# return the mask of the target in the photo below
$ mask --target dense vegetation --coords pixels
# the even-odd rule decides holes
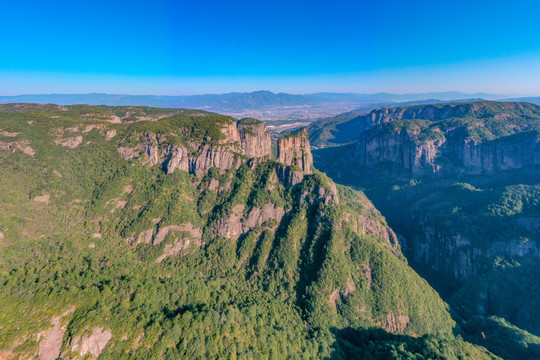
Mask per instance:
[[[538,259],[540,206],[540,170],[537,165],[479,175],[465,175],[459,171],[462,165],[455,153],[448,151],[435,160],[443,168],[440,175],[419,177],[409,176],[394,164],[387,162],[368,167],[355,167],[353,163],[347,162],[354,150],[354,145],[314,151],[315,165],[337,181],[363,190],[387,219],[392,227],[405,238],[404,251],[413,265],[443,296],[450,305],[470,340],[483,345],[505,358],[539,358],[536,336],[540,335],[540,320],[537,309],[540,302],[540,293],[535,283],[540,273],[540,263]],[[484,102],[456,105],[461,107],[460,113],[442,112],[435,118],[436,109],[444,109],[445,103],[426,107],[417,106],[387,110],[388,121],[368,132],[377,135],[405,130],[415,135],[413,141],[419,144],[428,140],[456,138],[460,141],[520,143],[523,139],[537,136],[540,128],[540,108],[531,104],[522,103],[516,104]],[[416,119],[398,118],[402,114],[415,114]],[[447,161],[440,161],[443,155]]]
[[[73,340],[97,328],[110,329],[112,336],[100,356],[104,358],[337,358],[349,355],[345,340],[359,347],[368,335],[372,357],[410,358],[409,354],[455,358],[491,358],[485,350],[467,343],[454,333],[459,331],[437,293],[408,266],[397,245],[383,237],[392,233],[381,216],[361,192],[339,186],[340,204],[323,196],[333,192],[331,180],[317,171],[295,187],[284,186],[275,174],[282,165],[274,161],[249,162],[225,172],[213,167],[201,178],[179,170],[167,176],[160,166],[150,166],[142,159],[124,160],[117,151],[120,146],[135,144],[142,134],[161,134],[167,137],[161,146],[197,141],[211,145],[221,138],[220,126],[232,119],[203,112],[77,106],[68,108],[23,106],[6,106],[0,113],[0,286],[0,351],[15,358],[36,354],[40,341],[56,316],[64,327],[62,356],[74,356]],[[215,227],[241,208],[241,226],[253,209],[269,205],[286,213],[285,217],[268,221],[232,238],[219,235]],[[176,226],[158,243],[156,233],[170,226]],[[138,119],[149,114],[170,116],[152,121]],[[357,329],[352,341],[347,328]],[[125,123],[116,123],[114,116],[121,117]],[[76,144],[65,140],[80,137]],[[394,336],[381,329],[403,334]],[[149,229],[152,239],[145,241]]]

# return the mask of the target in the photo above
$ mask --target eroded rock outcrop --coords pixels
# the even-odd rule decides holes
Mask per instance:
[[[247,118],[239,121],[237,125],[243,152],[243,154],[249,157],[260,157],[271,156],[271,142],[270,133],[265,124],[255,119]]]
[[[279,223],[285,214],[284,208],[276,207],[273,203],[268,203],[261,208],[253,207],[242,225],[242,230],[244,233],[248,231],[253,228],[262,226],[265,223],[270,220],[275,220]]]
[[[302,171],[293,170],[291,167],[282,165],[276,166],[276,175],[279,180],[284,186],[289,187],[293,187],[300,183],[303,180],[304,174]]]
[[[6,150],[9,151],[14,152],[18,150],[24,153],[33,157],[36,153],[30,145],[30,141],[26,140],[22,140],[18,141],[6,142],[0,141],[0,149]]]
[[[200,177],[205,175],[212,166],[222,170],[237,168],[246,160],[242,155],[250,159],[254,167],[262,158],[271,157],[272,142],[266,125],[258,120],[247,118],[236,123],[230,122],[223,124],[221,130],[223,137],[217,141],[207,138],[202,141],[179,144],[178,142],[171,143],[166,137],[175,135],[154,134],[146,132],[140,135],[140,144],[133,146],[118,146],[118,153],[127,160],[142,158],[144,162],[150,166],[161,166],[167,174],[171,174],[178,170],[185,171]],[[277,160],[285,165],[276,170],[276,174],[282,183],[292,187],[302,181],[304,174],[312,174],[313,159],[306,130],[302,129],[299,133],[286,136],[278,140],[278,155]]]
[[[195,244],[196,247],[200,247],[202,244],[201,242],[202,234],[201,230],[195,227],[190,223],[188,223],[180,226],[171,225],[160,228],[153,242],[154,245],[159,245],[170,233],[175,233],[175,235],[179,233],[186,233],[190,236],[175,236],[173,242],[165,245],[163,252],[155,261],[159,263],[169,256],[177,255],[181,252],[187,250],[191,244]]]
[[[193,239],[201,239],[202,234],[201,230],[195,227],[190,223],[182,225],[172,225],[161,227],[157,233],[153,241],[153,245],[157,245],[161,243],[169,233],[174,232],[188,232]]]
[[[75,137],[63,139],[56,139],[55,142],[58,146],[59,145],[73,149],[79,146],[83,141],[83,137],[81,136],[77,136]]]
[[[461,281],[466,280],[479,273],[482,268],[481,258],[490,258],[496,256],[504,256],[517,259],[522,258],[540,258],[540,242],[531,240],[510,239],[506,241],[498,241],[485,246],[476,245],[472,239],[456,231],[445,231],[438,227],[423,224],[420,220],[419,229],[409,232],[407,241],[402,244],[405,252],[411,255],[416,263],[427,265],[434,270],[444,273],[457,280]]]
[[[312,173],[313,159],[306,129],[305,128],[296,133],[298,134],[288,135],[279,139],[277,143],[278,155],[277,160],[285,165],[292,166],[299,168],[304,174],[308,174]]]
[[[409,237],[407,242],[402,244],[405,251],[411,254],[416,263],[425,264],[434,270],[444,273],[457,280],[465,280],[477,273],[476,260],[485,253],[484,249],[473,247],[469,239],[459,234],[444,234],[434,227],[428,226],[422,226],[422,231]]]
[[[400,334],[404,333],[407,326],[411,319],[407,316],[388,314],[386,318],[386,330],[389,332],[396,333],[400,333]]]
[[[160,165],[168,175],[178,170],[185,171],[198,176],[204,176],[212,166],[222,170],[237,168],[242,164],[243,160],[239,155],[244,155],[251,158],[258,157],[271,156],[271,142],[269,132],[264,124],[253,119],[247,119],[237,123],[229,122],[222,124],[221,130],[223,137],[217,141],[207,138],[199,142],[191,141],[186,144],[170,144],[165,134],[157,134],[145,133],[140,136],[141,144],[134,146],[122,146],[118,148],[119,153],[126,161],[142,157],[147,164],[151,166]]]
[[[235,239],[248,232],[252,229],[263,225],[270,220],[275,220],[279,225],[279,223],[285,214],[284,208],[275,207],[273,203],[268,203],[261,208],[257,207],[253,207],[248,214],[244,214],[245,205],[241,204],[234,206],[230,214],[222,219],[218,220],[215,231],[216,235],[231,239]]]
[[[236,238],[242,234],[242,227],[241,220],[243,216],[245,205],[239,204],[235,205],[229,215],[223,218],[218,221],[215,233],[219,236],[227,238]]]
[[[335,310],[337,307],[336,301],[339,299],[344,299],[350,294],[356,290],[356,286],[352,279],[349,279],[346,284],[346,286],[344,289],[340,288],[334,290],[330,296],[330,303]]]
[[[225,144],[236,144],[236,145],[240,143],[240,135],[238,131],[237,124],[238,123],[232,122],[228,122],[222,125],[221,133],[222,132],[224,136],[224,138],[220,140],[220,143]]]
[[[38,334],[39,343],[38,354],[40,360],[54,360],[59,357],[62,346],[63,339],[67,324],[62,325],[62,317],[69,315],[75,311],[75,307],[73,307],[64,313],[60,316],[53,318],[51,322],[53,327]]]
[[[87,333],[81,336],[77,336],[71,339],[70,342],[71,351],[74,353],[78,353],[81,358],[87,357],[85,358],[97,359],[113,335],[110,329],[104,329],[100,327],[93,328],[91,333]]]
[[[140,145],[133,147],[119,147],[118,150],[121,156],[128,160],[144,157],[144,161],[150,166],[161,165],[167,174],[171,174],[178,170],[186,171],[197,176],[204,176],[211,167],[216,167],[222,170],[227,170],[233,168],[238,168],[242,162],[234,148],[221,144],[199,144],[192,142],[186,147],[179,145],[166,145],[159,141],[159,135],[144,134],[146,141]]]
[[[335,183],[330,182],[327,188],[323,186],[313,187],[308,190],[303,192],[299,194],[299,202],[306,202],[312,204],[316,204],[321,202],[328,206],[332,202],[339,205],[339,199],[337,189]]]
[[[440,166],[434,162],[439,153],[441,146],[445,143],[445,139],[439,139],[422,142],[415,142],[414,137],[416,134],[405,129],[400,129],[390,132],[385,129],[375,129],[361,135],[357,142],[353,152],[353,156],[360,166],[372,166],[385,163],[391,163],[413,176],[422,175],[433,174],[440,170]]]

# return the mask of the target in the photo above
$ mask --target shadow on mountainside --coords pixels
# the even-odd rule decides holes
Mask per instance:
[[[332,328],[331,331],[335,336],[334,350],[330,359],[338,360],[345,359],[370,359],[377,360],[400,359],[451,359],[472,358],[477,359],[490,358],[490,354],[484,353],[481,349],[460,340],[448,338],[426,335],[417,338],[406,335],[401,335],[389,333],[379,328],[359,329],[348,328],[340,329]]]

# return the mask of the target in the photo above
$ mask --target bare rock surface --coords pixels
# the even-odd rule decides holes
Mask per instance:
[[[246,219],[242,225],[242,233],[246,233],[253,228],[262,226],[266,222],[272,219],[276,220],[279,223],[285,214],[284,208],[275,207],[275,205],[271,203],[267,203],[262,209],[257,207],[252,208]]]
[[[131,160],[136,158],[140,155],[141,151],[142,150],[138,147],[119,147],[118,150],[119,154],[126,160]]]
[[[71,339],[70,344],[72,352],[78,353],[82,357],[89,356],[90,358],[97,359],[113,335],[110,329],[105,329],[105,330],[101,327],[95,327],[90,334],[85,334],[82,336],[77,336]]]
[[[474,246],[472,241],[468,237],[457,232],[450,233],[442,231],[436,227],[427,225],[420,223],[422,231],[409,239],[405,244],[405,249],[411,253],[415,262],[428,265],[434,270],[445,273],[457,280],[462,281],[469,279],[478,273],[481,268],[479,264],[479,259],[485,256],[494,256],[501,255],[511,257],[516,259],[525,258],[540,258],[540,243],[534,240],[524,241],[517,239],[509,239],[506,241],[497,241],[490,244],[486,247]]]
[[[224,124],[222,131],[224,135],[224,139],[220,139],[218,143],[213,144],[202,142],[201,143],[191,142],[185,146],[180,144],[172,145],[165,143],[166,137],[162,134],[155,134],[145,133],[141,135],[142,139],[140,144],[135,146],[122,146],[118,147],[118,151],[125,160],[131,160],[139,158],[143,155],[143,161],[150,166],[161,165],[167,174],[171,174],[178,170],[184,171],[199,176],[204,176],[210,168],[215,167],[223,170],[227,170],[233,168],[238,168],[243,161],[236,155],[241,153],[240,142],[240,137],[235,122]]]
[[[302,192],[304,193],[299,194],[300,198],[299,199],[301,203],[307,201],[312,204],[322,202],[326,205],[330,204],[332,202],[339,205],[339,198],[337,190],[335,183],[331,182],[329,185],[330,189],[320,186],[316,188],[312,188],[307,191]],[[315,194],[315,197],[310,195]]]
[[[148,230],[141,232],[137,238],[135,245],[137,245],[141,243],[149,244],[152,243],[152,238],[154,230],[155,229],[148,229]]]
[[[20,140],[22,141],[18,141],[6,142],[0,141],[0,149],[6,150],[9,151],[14,152],[18,150],[24,153],[33,157],[36,154],[32,147],[30,147],[30,141],[26,140]]]
[[[221,130],[225,138],[220,140],[220,143],[225,144],[234,144],[238,145],[240,142],[240,135],[238,131],[236,123],[233,122],[225,123]]]
[[[242,146],[243,154],[251,158],[256,157],[260,157],[271,156],[271,139],[269,130],[264,123],[254,119],[244,119],[239,121],[237,125]]]
[[[297,171],[292,169],[288,166],[279,165],[276,169],[276,173],[278,178],[282,184],[286,187],[293,187],[302,182],[304,175],[303,171]]]
[[[0,136],[7,137],[15,137],[19,135],[19,133],[15,132],[3,131],[1,128],[0,131]]]
[[[239,204],[234,206],[230,214],[226,217],[219,220],[217,224],[216,230],[216,234],[223,237],[232,239],[238,238],[242,233],[242,226],[241,221],[245,207],[243,204]]]
[[[55,140],[55,143],[62,146],[71,148],[73,149],[79,146],[83,141],[83,137],[81,136],[77,136],[75,137],[63,139],[59,139]]]
[[[407,326],[411,319],[407,316],[396,315],[392,314],[388,314],[386,318],[386,328],[388,332],[397,333],[404,333],[405,330]]]
[[[285,209],[278,207],[271,203],[268,203],[261,208],[257,207],[253,207],[248,214],[244,216],[245,205],[241,204],[235,206],[229,215],[219,220],[216,227],[216,235],[231,239],[235,239],[253,229],[261,226],[269,220],[275,220],[279,223],[285,214]]]
[[[60,316],[54,317],[51,322],[53,327],[38,334],[38,338],[40,339],[38,351],[38,355],[40,360],[53,360],[57,359],[60,355],[60,351],[62,346],[64,334],[66,329],[66,325],[62,326],[61,321],[62,317],[69,315],[75,311],[75,307],[73,307],[64,313]]]
[[[116,130],[111,130],[107,131],[105,136],[106,138],[106,140],[112,140],[116,135]]]
[[[171,225],[160,228],[154,240],[153,244],[156,245],[161,243],[170,232],[185,232],[189,233],[190,237],[182,236],[176,237],[173,243],[166,244],[163,253],[155,261],[159,263],[169,256],[178,255],[182,251],[187,250],[193,242],[198,248],[202,245],[201,243],[202,233],[200,229],[193,227],[192,223],[188,223],[180,226],[175,225]]]
[[[160,228],[155,237],[152,244],[156,245],[160,244],[170,232],[175,231],[183,231],[188,232],[193,239],[202,239],[202,233],[200,229],[193,227],[192,223],[188,223],[183,225],[171,225]]]
[[[38,355],[40,360],[54,360],[59,357],[63,339],[65,329],[61,328],[60,322],[61,316],[52,319],[53,328],[45,331],[40,334],[43,338],[40,342],[39,345]]]
[[[540,164],[540,133],[530,130],[527,124],[501,124],[513,132],[496,137],[492,134],[485,137],[474,135],[486,126],[483,116],[491,117],[489,107],[481,103],[466,103],[461,104],[413,106],[374,110],[368,116],[374,125],[400,120],[411,121],[410,126],[381,126],[362,132],[359,136],[349,155],[360,166],[371,166],[384,163],[392,164],[396,170],[401,170],[402,174],[411,177],[443,175],[467,175],[494,174],[500,171],[521,168],[525,166]],[[441,128],[435,126],[428,132],[415,125],[410,119],[416,120],[441,121],[452,118],[460,118],[465,116],[479,117],[474,125],[463,124]],[[500,103],[498,111],[518,110],[526,105],[522,103]],[[516,116],[505,113],[499,113],[492,118],[505,121]]]
[[[50,194],[45,194],[43,195],[34,197],[33,201],[34,200],[36,202],[43,203],[47,205],[49,204],[50,200]]]
[[[222,125],[223,138],[213,143],[206,140],[199,142],[179,143],[171,144],[165,141],[167,136],[161,134],[152,134],[148,133],[140,134],[140,145],[118,146],[118,153],[126,160],[131,160],[141,158],[148,166],[161,166],[167,175],[179,170],[201,177],[206,175],[211,167],[215,167],[223,171],[240,167],[246,159],[238,155],[246,155],[254,166],[258,163],[256,159],[270,157],[272,144],[269,131],[264,123],[254,119],[244,119],[236,123],[230,122]],[[286,165],[279,170],[277,175],[281,181],[291,186],[298,184],[303,179],[303,175],[312,173],[313,159],[310,148],[306,130],[304,129],[298,133],[278,140],[278,160]],[[179,135],[171,134],[166,135],[174,138]],[[287,169],[291,165],[295,169]]]
[[[279,139],[277,143],[278,151],[278,161],[285,164],[285,165],[298,167],[303,173],[308,174],[312,173],[313,159],[306,129],[305,128],[293,135],[289,135]]]
[[[336,303],[338,299],[343,299],[350,294],[356,290],[356,286],[353,281],[349,279],[344,289],[340,288],[337,289],[332,292],[329,300],[331,305],[335,308],[337,308],[337,304]]]

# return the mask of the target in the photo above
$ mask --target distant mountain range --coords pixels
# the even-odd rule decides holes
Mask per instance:
[[[524,101],[540,104],[540,97],[501,99],[502,96],[487,93],[437,92],[410,94],[397,94],[383,93],[367,94],[345,93],[332,93],[326,92],[310,94],[299,94],[275,93],[268,91],[244,92],[246,93],[235,92],[220,94],[186,95],[177,96],[157,95],[137,95],[94,93],[86,94],[33,94],[10,96],[0,96],[0,103],[52,103],[62,105],[84,104],[93,105],[132,106],[148,106],[166,108],[183,108],[200,109],[220,113],[238,118],[247,117],[253,117],[265,120],[312,120],[327,117],[332,117],[342,113],[360,109],[383,107],[423,103],[433,103],[451,101],[493,100]]]
[[[201,108],[213,110],[221,109],[231,111],[260,108],[274,107],[315,105],[337,103],[357,103],[361,104],[385,102],[400,102],[431,99],[451,101],[455,100],[472,98],[495,99],[496,95],[483,93],[469,94],[458,92],[447,92],[412,94],[390,94],[386,93],[366,94],[344,93],[319,93],[302,95],[282,93],[275,93],[268,91],[255,91],[247,93],[240,93],[236,92],[221,94],[189,95],[181,96],[143,95],[109,94],[101,93],[79,94],[45,94],[6,96],[0,96],[0,103],[24,102],[39,103],[53,103],[61,105],[81,104],[98,105],[110,105],[117,106],[122,105],[166,107],[175,108],[181,107],[194,108]]]

